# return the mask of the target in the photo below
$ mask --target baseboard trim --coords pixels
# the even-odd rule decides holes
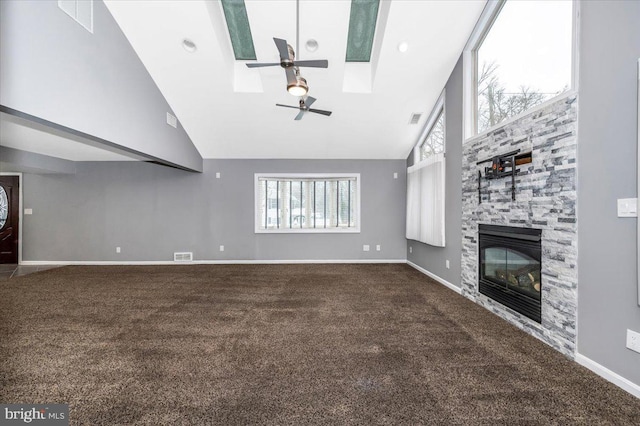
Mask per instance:
[[[574,360],[578,363],[583,366],[634,396],[640,399],[640,385],[636,384],[614,372],[605,367],[593,360],[577,352]]]
[[[20,265],[30,266],[47,265],[58,265],[62,266],[71,265],[92,265],[96,266],[103,265],[119,265],[123,266],[130,265],[186,265],[209,264],[351,264],[355,263],[360,264],[379,264],[386,263],[402,264],[406,263],[406,259],[299,259],[292,259],[288,260],[196,260],[189,262],[161,261],[22,261]]]
[[[410,266],[426,275],[459,294],[461,294],[461,288],[456,286],[453,284],[427,270],[412,262],[408,260],[405,262]]]

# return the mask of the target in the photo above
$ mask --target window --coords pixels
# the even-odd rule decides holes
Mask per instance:
[[[255,174],[255,233],[268,232],[304,232],[360,232],[360,211],[359,207],[360,189],[360,174]]]
[[[61,9],[91,33],[93,33],[93,0],[58,0],[58,7]]]
[[[234,55],[236,60],[255,60],[257,59],[245,3],[244,0],[222,0],[221,2],[230,37]]]
[[[445,120],[445,92],[443,91],[435,105],[426,125],[423,133],[417,146],[414,165],[407,169],[407,195],[406,238],[440,247],[445,246]]]
[[[424,141],[420,147],[420,161],[424,160],[436,154],[444,153],[444,111],[440,110],[439,114],[435,122]]]
[[[420,162],[432,157],[437,154],[444,154],[445,150],[445,112],[444,104],[445,92],[443,91],[436,103],[427,121],[423,132],[420,137],[417,147],[414,164]]]
[[[465,100],[467,104],[466,137],[484,132],[547,101],[573,88],[572,51],[574,31],[573,2],[564,0],[532,1],[507,0],[488,4],[465,49],[465,69],[467,84],[465,91]]]

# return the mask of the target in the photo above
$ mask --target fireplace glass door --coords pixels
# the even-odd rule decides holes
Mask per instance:
[[[541,321],[541,229],[510,227],[495,225],[479,224],[479,241],[478,290],[482,294],[540,323]]]
[[[538,300],[540,299],[540,262],[524,253],[509,248],[501,247],[489,247],[484,249],[481,275],[485,279],[504,286],[507,291],[511,290]]]

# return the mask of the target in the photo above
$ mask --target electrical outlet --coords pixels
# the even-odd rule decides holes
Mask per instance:
[[[370,251],[370,246],[368,245],[363,245],[363,251],[367,252]]]
[[[381,251],[381,245],[377,244],[379,245],[376,245],[376,251]]]
[[[33,214],[33,210],[30,208],[25,208],[24,210],[24,214],[27,215],[31,215]]]
[[[219,247],[219,251],[222,252],[224,252],[225,248],[224,245],[220,245]]]
[[[450,262],[448,259],[445,261],[446,269],[450,269]]]
[[[393,175],[394,179],[397,179],[398,177],[398,173],[396,172],[395,171]]]
[[[640,333],[627,329],[627,335],[626,346],[627,348],[637,352],[640,353]]]
[[[409,253],[412,253],[412,246],[410,246],[409,249]]]
[[[121,253],[121,247],[116,247],[116,253]]]

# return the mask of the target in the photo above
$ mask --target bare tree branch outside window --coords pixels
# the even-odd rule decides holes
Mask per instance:
[[[479,70],[478,85],[478,131],[481,132],[492,127],[509,118],[517,115],[567,90],[567,85],[558,92],[550,93],[542,93],[528,86],[521,86],[517,92],[507,92],[504,86],[500,81],[497,75],[497,71],[499,67],[495,62],[483,62]]]
[[[435,154],[438,154],[444,152],[444,112],[441,111],[435,123],[429,133],[420,147],[420,159],[421,161]]]

